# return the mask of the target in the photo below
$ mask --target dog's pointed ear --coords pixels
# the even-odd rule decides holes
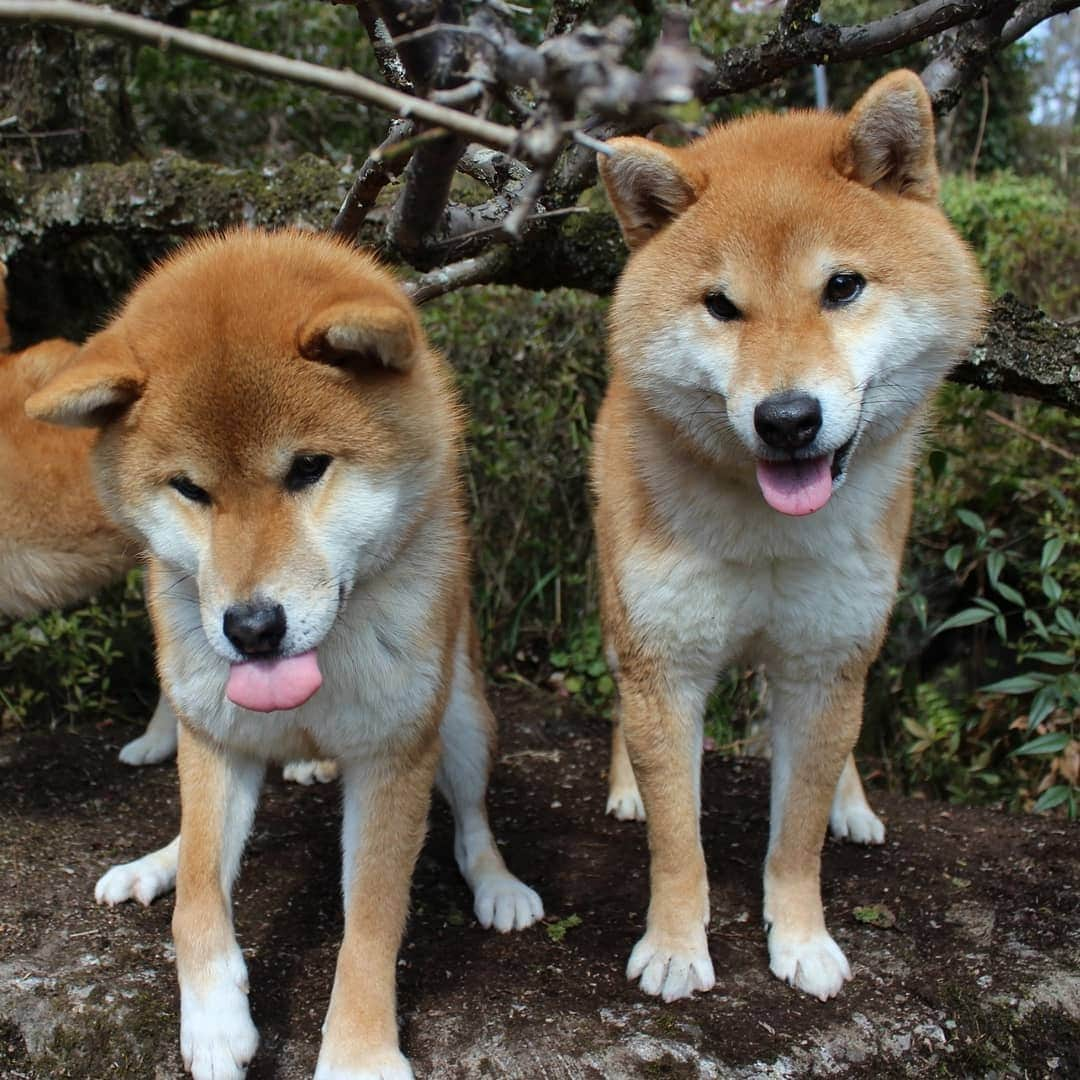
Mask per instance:
[[[118,418],[141,396],[145,385],[145,374],[118,332],[107,330],[96,335],[87,342],[71,362],[26,401],[26,412],[33,419],[71,427],[102,427]]]
[[[307,359],[355,371],[388,370],[406,373],[415,365],[420,345],[420,335],[415,316],[402,305],[345,301],[318,311],[303,324],[299,332],[298,346],[300,354]]]
[[[700,190],[698,180],[680,158],[679,152],[641,137],[621,137],[610,140],[607,144],[613,154],[598,154],[598,168],[628,247],[633,250],[643,244],[696,201]]]
[[[927,202],[937,201],[939,180],[935,149],[933,113],[930,98],[918,75],[909,70],[898,70],[876,81],[849,112],[839,152],[840,168],[844,174],[872,188]]]

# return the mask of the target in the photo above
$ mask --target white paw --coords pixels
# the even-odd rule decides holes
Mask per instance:
[[[413,1080],[414,1074],[409,1061],[395,1048],[366,1055],[363,1062],[350,1066],[331,1065],[324,1061],[325,1053],[320,1053],[320,1057],[316,1070],[314,1080]]]
[[[246,969],[238,953],[233,958],[212,965],[218,973],[208,989],[198,993],[189,986],[181,985],[181,1052],[185,1065],[195,1080],[242,1080],[258,1045],[259,1037],[248,1010]]]
[[[885,826],[878,816],[866,804],[852,804],[839,807],[833,807],[830,813],[830,831],[836,839],[847,839],[855,843],[871,845],[883,845],[885,838]]]
[[[645,809],[638,788],[634,788],[614,790],[609,793],[605,812],[619,820],[628,821],[632,820],[645,821]]]
[[[768,942],[771,972],[792,986],[824,1001],[838,994],[846,981],[852,977],[849,964],[840,948],[826,931],[822,930],[807,936],[784,934],[774,925],[769,934]]]
[[[112,867],[99,879],[95,887],[95,899],[97,903],[111,906],[133,899],[146,906],[159,896],[172,890],[175,883],[177,863],[178,840],[166,847],[132,862]]]
[[[170,731],[163,733],[149,729],[141,736],[125,744],[119,752],[119,760],[127,765],[136,766],[155,764],[168,760],[175,754],[177,745],[175,727]]]
[[[627,967],[627,979],[634,980],[640,976],[640,987],[646,994],[662,997],[665,1003],[692,996],[695,991],[707,991],[715,985],[714,969],[708,949],[705,929],[701,928],[686,939],[674,939],[648,931],[633,949]]]
[[[293,761],[286,764],[283,769],[283,778],[287,781],[294,782],[305,786],[309,786],[315,783],[331,783],[339,777],[339,768],[337,762],[332,759],[316,760]]]
[[[474,899],[474,910],[480,925],[486,928],[494,928],[500,933],[524,929],[543,917],[543,904],[538,894],[511,874],[502,872],[480,880],[476,885]]]

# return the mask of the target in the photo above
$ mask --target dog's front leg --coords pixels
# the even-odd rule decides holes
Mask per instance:
[[[344,797],[343,828],[343,891],[345,903],[345,925],[315,1080],[408,1080],[414,1073],[398,1047],[396,1012],[396,962],[405,923],[413,869],[423,841],[439,749],[436,737],[427,746],[397,759],[343,763]]]
[[[627,672],[619,676],[621,720],[629,756],[644,805],[650,853],[650,897],[646,933],[632,951],[627,968],[627,978],[638,979],[644,992],[672,1001],[712,987],[716,981],[705,934],[709,915],[708,881],[699,828],[702,719],[706,691],[683,680],[678,691],[661,676],[646,678]]]
[[[231,891],[254,813],[264,769],[263,763],[229,754],[191,731],[181,722],[178,752],[181,793],[181,829],[173,930],[181,998],[181,1049],[185,1064],[196,1080],[231,1080],[242,1077],[259,1041],[249,1014],[246,967],[234,935],[231,906]]]
[[[823,682],[810,682],[776,673],[769,684],[774,697],[770,838],[764,878],[764,918],[768,934],[770,968],[776,976],[824,1001],[837,994],[851,974],[846,957],[826,930],[820,884],[821,853],[831,806],[841,772],[857,738],[861,720],[866,665],[858,661]]]

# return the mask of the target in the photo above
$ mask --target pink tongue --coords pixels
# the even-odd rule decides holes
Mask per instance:
[[[756,466],[757,479],[762,493],[769,506],[782,513],[794,516],[801,516],[815,512],[826,504],[832,494],[832,482],[831,469],[833,454],[809,460],[778,462],[758,460]]]
[[[306,702],[322,685],[322,677],[314,649],[302,654],[286,658],[267,660],[253,660],[232,664],[226,690],[226,697],[237,706],[254,711],[265,712],[294,709]]]

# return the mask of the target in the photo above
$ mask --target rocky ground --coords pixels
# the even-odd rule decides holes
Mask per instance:
[[[453,861],[448,813],[438,805],[415,879],[413,914],[399,964],[401,1039],[421,1078],[468,1078],[1016,1076],[1080,1076],[1080,830],[1067,824],[878,795],[872,799],[890,827],[885,848],[867,849],[829,841],[824,858],[826,908],[831,929],[852,962],[856,981],[828,1005],[801,996],[769,976],[760,922],[760,867],[766,839],[767,767],[763,762],[706,757],[704,834],[713,885],[711,943],[718,988],[692,1001],[669,1005],[645,998],[623,978],[624,962],[643,925],[647,883],[644,829],[603,817],[606,729],[555,698],[515,689],[494,694],[505,736],[492,793],[493,818],[512,867],[542,892],[549,915],[544,925],[507,937],[480,930]],[[177,999],[169,935],[172,901],[107,910],[93,905],[93,883],[103,869],[166,842],[177,826],[175,772],[169,765],[133,771],[116,762],[116,750],[133,732],[113,727],[93,733],[14,733],[0,739],[0,1076],[7,1078],[170,1078],[180,1075]],[[252,1011],[263,1040],[249,1078],[311,1076],[341,928],[336,790],[295,788],[275,777],[268,786],[236,897],[238,933],[249,963]]]

